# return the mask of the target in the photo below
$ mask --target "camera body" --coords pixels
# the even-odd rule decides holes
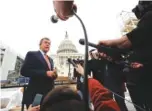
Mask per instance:
[[[88,65],[88,70],[87,68],[88,75],[92,75],[90,74],[92,73],[94,79],[96,79],[102,83],[103,81],[103,77],[104,79],[103,75],[104,77],[103,73],[104,75],[105,65],[107,62],[106,60],[92,59],[87,61]],[[84,60],[75,59],[72,61],[76,64],[80,64],[82,67],[84,63]],[[77,80],[78,82],[81,76],[74,68],[74,77],[78,79]]]

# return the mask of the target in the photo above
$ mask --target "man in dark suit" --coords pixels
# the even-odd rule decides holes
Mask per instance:
[[[50,42],[49,38],[42,38],[39,45],[40,45],[40,50],[38,51],[29,51],[26,56],[25,59],[24,63],[21,69],[21,74],[26,77],[30,77],[29,85],[25,91],[24,99],[23,101],[27,106],[28,107],[33,101],[36,94],[42,94],[44,97],[52,88],[53,90],[54,85],[54,81],[57,77],[57,74],[55,68],[54,70],[54,65],[53,60],[49,57],[48,57],[46,53],[49,51],[51,42]]]

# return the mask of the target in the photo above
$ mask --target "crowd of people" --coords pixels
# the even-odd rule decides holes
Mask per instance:
[[[134,52],[130,58],[131,63],[130,65],[130,69],[128,72],[124,72],[123,67],[112,62],[113,58],[109,57],[105,52],[89,53],[92,59],[87,62],[94,67],[89,66],[88,77],[88,90],[90,97],[90,110],[99,111],[130,111],[126,108],[124,97],[125,87],[124,83],[125,83],[129,91],[132,101],[134,104],[137,111],[152,111],[152,92],[151,77],[152,69],[151,71],[152,56],[151,49],[152,45],[150,40],[152,35],[152,1],[139,1],[138,5],[134,9],[132,9],[139,21],[136,28],[122,37],[117,39],[109,40],[102,40],[96,45],[103,45],[107,47],[114,47],[120,49],[128,49]],[[27,106],[29,111],[77,111],[84,111],[86,103],[83,100],[83,91],[76,89],[74,90],[68,87],[62,87],[54,88],[54,81],[57,77],[57,72],[54,67],[53,60],[45,54],[49,51],[51,42],[49,38],[43,38],[40,42],[40,51],[28,52],[21,70],[21,74],[24,76],[30,77],[30,81],[25,93],[23,101]],[[76,9],[76,5],[74,5],[74,1],[53,1],[55,11],[58,17],[62,20],[66,20],[73,15],[73,8]],[[40,106],[36,106],[34,107],[30,106],[34,98],[37,93],[43,94],[42,102],[41,102]],[[83,80],[84,70],[81,64],[77,64],[77,67],[75,67],[76,72],[80,75],[80,83],[83,87]],[[89,77],[89,72],[92,72],[93,78]],[[105,58],[107,60],[105,63]],[[114,93],[114,98],[112,97]]]

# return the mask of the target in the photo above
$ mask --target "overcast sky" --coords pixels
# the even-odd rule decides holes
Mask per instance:
[[[65,31],[68,31],[69,37],[73,42],[76,46],[79,52],[82,53],[84,52],[84,47],[79,45],[78,40],[84,37],[83,32],[81,26],[79,22],[75,17],[71,18],[67,21],[60,21],[56,24],[52,24],[50,21],[50,16],[55,14],[53,7],[52,0],[0,0],[0,41],[9,46],[14,50],[24,56],[30,50],[38,50],[39,46],[38,47],[39,41],[42,37],[49,37],[51,40],[51,49],[50,53],[55,54],[61,41],[63,40],[65,35]],[[120,37],[120,29],[119,25],[118,16],[122,10],[131,11],[134,6],[138,3],[138,0],[76,0],[75,3],[77,4],[78,10],[77,14],[81,17],[84,22],[85,23],[89,39],[89,41],[96,43],[100,40],[105,39],[110,39]]]

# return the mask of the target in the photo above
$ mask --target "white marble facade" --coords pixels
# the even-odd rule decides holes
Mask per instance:
[[[68,75],[71,79],[73,76],[73,69],[72,64],[69,69],[69,65],[67,61],[68,58],[75,59],[84,59],[84,55],[79,53],[78,52],[75,45],[73,44],[71,40],[70,41],[67,33],[67,31],[64,39],[63,42],[62,40],[59,46],[56,54],[54,54],[50,55],[53,60],[54,60],[55,66],[56,68],[57,66],[58,71],[58,75],[61,76],[68,77]]]

